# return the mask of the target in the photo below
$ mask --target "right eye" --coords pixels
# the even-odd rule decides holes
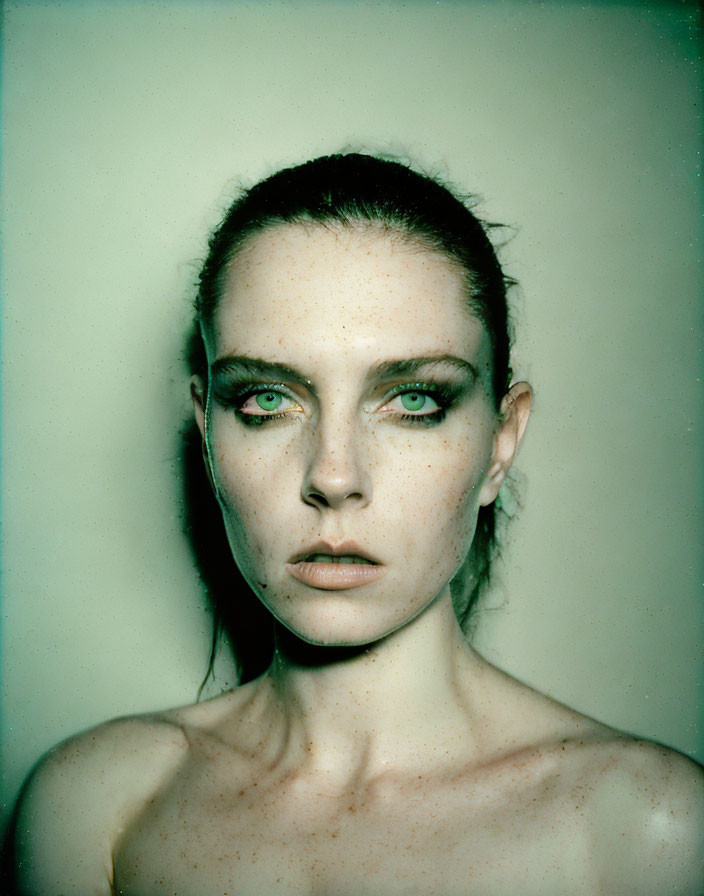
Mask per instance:
[[[293,413],[303,412],[301,406],[285,393],[277,389],[270,388],[250,393],[238,409],[239,413],[245,416],[268,417],[278,417]]]

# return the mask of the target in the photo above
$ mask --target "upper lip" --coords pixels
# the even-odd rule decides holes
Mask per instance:
[[[348,540],[334,543],[322,540],[304,548],[293,557],[289,562],[294,563],[304,561],[310,556],[314,554],[324,554],[332,556],[358,556],[375,564],[379,564],[379,561],[355,542]]]

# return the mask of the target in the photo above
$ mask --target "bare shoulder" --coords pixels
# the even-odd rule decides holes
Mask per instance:
[[[510,706],[512,719],[525,737],[523,754],[538,757],[536,765],[548,801],[552,827],[577,831],[585,844],[589,877],[595,892],[660,896],[664,893],[700,896],[704,893],[704,768],[675,750],[615,730],[556,702],[512,679],[505,684],[503,706]]]
[[[535,720],[540,720],[544,747],[539,752],[548,759],[544,766],[560,798],[555,801],[553,822],[580,831],[587,846],[589,872],[595,892],[660,896],[664,893],[698,896],[704,894],[704,768],[683,754],[653,742],[637,739],[538,695],[527,700]]]
[[[113,844],[132,815],[176,770],[187,750],[186,738],[178,724],[167,714],[116,719],[68,739],[50,750],[38,764],[26,782],[19,803],[13,841],[17,892],[31,894],[66,892],[88,892],[109,894],[111,890]]]
[[[678,752],[651,742],[626,738],[606,740],[592,750],[582,769],[583,785],[590,788],[590,822],[595,853],[608,892],[648,894],[674,893],[698,896],[704,892],[704,768]]]

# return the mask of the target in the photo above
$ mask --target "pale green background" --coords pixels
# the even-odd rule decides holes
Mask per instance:
[[[482,615],[477,643],[490,659],[544,691],[599,719],[691,752],[700,749],[701,615],[700,416],[699,219],[697,50],[693,6],[478,3],[7,2],[4,7],[4,414],[4,650],[3,693],[4,785],[8,801],[37,756],[59,739],[111,716],[192,701],[206,663],[209,623],[180,527],[175,436],[188,403],[179,353],[196,261],[238,176],[254,179],[279,166],[351,144],[400,151],[485,195],[484,214],[518,228],[502,256],[523,287],[516,298],[519,333],[516,369],[536,387],[535,413],[519,463],[527,481],[491,611]]]

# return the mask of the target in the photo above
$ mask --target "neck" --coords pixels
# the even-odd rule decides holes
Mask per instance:
[[[428,765],[428,757],[447,758],[477,747],[482,713],[479,680],[486,665],[469,646],[454,616],[449,591],[410,623],[372,645],[339,648],[317,647],[304,643],[289,632],[279,630],[274,661],[268,677],[286,722],[291,742],[305,752],[307,767],[336,777],[369,776],[393,768]]]

